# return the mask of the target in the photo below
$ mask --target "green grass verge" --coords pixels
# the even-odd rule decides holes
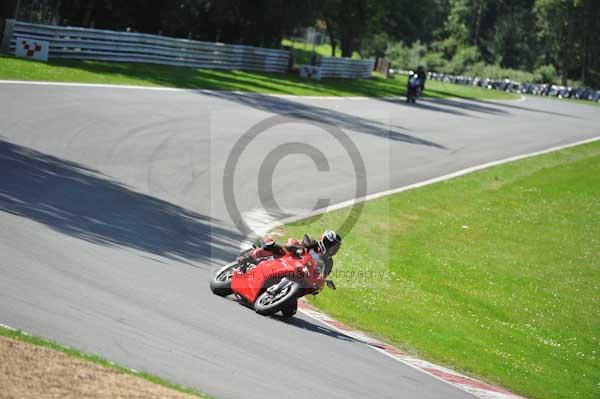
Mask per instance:
[[[284,74],[273,74],[239,71],[227,71],[161,66],[144,64],[67,60],[54,60],[47,63],[31,61],[4,56],[0,56],[0,79],[15,80],[115,84],[174,87],[181,88],[223,90],[278,94],[325,96],[369,96],[374,97],[405,96],[406,77],[386,79],[376,76],[371,79],[350,80],[338,79],[331,79],[320,81],[301,79],[298,75]],[[511,99],[519,97],[512,94],[433,81],[428,83],[425,95],[438,98],[459,97],[474,99]]]
[[[32,336],[17,330],[13,330],[0,326],[0,336],[6,337],[27,343],[52,349],[63,353],[71,357],[89,361],[125,374],[133,375],[158,385],[181,392],[199,397],[205,399],[210,399],[212,397],[199,392],[193,389],[181,386],[163,379],[154,375],[144,372],[135,372],[128,368],[117,365],[107,360],[96,355],[88,354],[82,352],[39,337]]]
[[[599,398],[600,392],[600,141],[499,166],[444,182],[368,202],[354,229],[344,237],[344,244],[336,258],[335,279],[338,291],[327,290],[312,301],[316,306],[344,322],[373,334],[421,357],[443,364],[508,388],[532,398]],[[340,210],[285,227],[285,235],[300,236],[306,231],[313,235],[341,224],[348,210]]]

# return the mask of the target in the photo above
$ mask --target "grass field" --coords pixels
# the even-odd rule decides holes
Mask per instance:
[[[333,278],[339,287],[337,291],[326,290],[313,301],[315,305],[349,325],[365,330],[414,354],[498,384],[531,398],[599,398],[600,391],[600,141],[569,149],[492,168],[448,181],[368,202],[355,228],[344,237],[344,243],[337,257]],[[339,210],[311,220],[286,226],[283,234],[299,236],[306,231],[315,236],[325,228],[339,226],[348,210]]]
[[[211,397],[196,391],[190,388],[185,387],[172,383],[161,378],[145,372],[135,372],[132,370],[115,364],[107,360],[95,355],[87,354],[81,352],[75,349],[63,346],[54,342],[41,338],[29,335],[22,332],[5,328],[0,326],[0,336],[9,338],[26,343],[47,348],[64,353],[68,356],[77,359],[81,359],[116,371],[119,373],[135,376],[157,385],[200,398],[210,399]],[[54,381],[54,383],[59,385],[60,381]],[[2,392],[0,392],[0,397],[2,397]],[[27,362],[27,359],[22,360]],[[93,395],[90,397],[97,397]]]
[[[351,80],[333,79],[318,81],[301,79],[298,75],[282,74],[272,74],[238,71],[225,71],[139,64],[68,60],[57,60],[45,63],[0,56],[0,79],[15,80],[116,84],[238,91],[257,93],[324,96],[370,96],[374,97],[403,96],[406,92],[406,82],[405,77],[386,79],[375,77],[371,79]],[[474,99],[514,99],[519,97],[512,94],[438,82],[428,82],[425,95],[438,98],[459,97]]]

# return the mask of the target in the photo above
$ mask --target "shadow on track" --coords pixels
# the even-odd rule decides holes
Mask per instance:
[[[472,98],[456,96],[452,93],[436,90],[427,90],[426,93],[429,92],[435,95],[442,95],[450,98],[436,98],[430,104],[434,103],[449,108],[443,109],[438,107],[433,110],[471,116],[461,111],[470,111],[484,114],[499,115],[510,115],[514,111],[520,111],[544,114],[549,115],[579,119],[581,118],[570,114],[536,108],[530,104],[526,106],[517,105],[516,100],[494,101],[496,100],[477,100]],[[459,100],[453,99],[452,97],[458,98]],[[428,100],[433,99],[425,97]]]
[[[284,317],[278,314],[267,316],[272,319],[283,323],[292,326],[316,333],[322,334],[332,338],[339,339],[351,342],[355,342],[366,343],[350,336],[336,331],[327,327],[308,320],[303,319],[298,317],[299,313],[294,317]],[[247,308],[251,311],[254,312],[253,306],[237,299],[232,295],[223,298],[227,300]],[[264,315],[259,317],[265,317]]]
[[[0,140],[0,210],[39,222],[58,232],[101,245],[122,246],[169,258],[187,262],[230,259],[233,255],[219,249],[239,240],[235,233],[219,227],[216,220],[153,197],[133,191],[124,185],[81,165]]]
[[[289,318],[277,316],[271,317],[276,320],[280,321],[286,324],[290,325],[306,330],[313,332],[322,334],[328,336],[332,338],[339,339],[351,342],[356,342],[365,343],[354,338],[324,326],[296,317]]]
[[[471,98],[458,96],[454,93],[437,90],[426,89],[425,94],[416,104],[407,104],[404,98],[397,98],[375,97],[374,99],[381,101],[414,107],[427,110],[461,116],[478,118],[477,114],[484,114],[502,116],[512,115],[512,111],[520,111],[544,114],[549,115],[579,119],[581,118],[570,114],[536,108],[529,104],[525,106],[516,105],[514,100],[499,101],[489,100],[478,100]],[[472,113],[464,112],[468,111]]]
[[[264,111],[284,115],[288,114],[296,118],[331,124],[345,130],[351,130],[360,133],[368,134],[389,140],[406,142],[411,144],[428,146],[444,150],[448,149],[440,144],[396,131],[390,129],[390,127],[381,122],[341,112],[331,109],[327,109],[290,100],[286,98],[247,93],[241,94],[233,92],[216,92],[203,92],[202,94],[215,97],[234,102],[250,107]]]
[[[404,98],[378,98],[376,100],[400,106],[404,106],[424,110],[449,114],[459,116],[473,118],[477,118],[477,116],[472,115],[462,111],[457,108],[450,108],[452,107],[445,108],[438,105],[442,105],[439,99],[434,99],[426,97],[421,97],[416,103],[412,104],[407,103]],[[486,110],[485,113],[491,113]]]

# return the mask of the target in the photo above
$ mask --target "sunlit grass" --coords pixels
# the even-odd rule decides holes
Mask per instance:
[[[337,291],[325,291],[313,301],[318,307],[347,323],[381,337],[409,351],[509,388],[528,397],[539,398],[596,398],[600,396],[600,178],[600,142],[499,166],[445,182],[368,202],[356,226],[344,238],[342,249],[336,257]],[[287,227],[286,235],[301,236],[306,230],[312,235],[340,225],[348,210],[341,210],[325,215],[307,226],[296,224]],[[347,273],[356,270],[385,272],[384,278],[375,273],[366,277]]]
[[[295,74],[271,74],[241,71],[229,71],[153,65],[145,64],[66,60],[54,60],[47,63],[19,59],[0,55],[0,79],[108,84],[175,87],[182,88],[239,91],[276,94],[324,96],[364,96],[377,97],[404,96],[406,92],[406,77],[398,77],[387,79],[377,76],[370,79],[349,80],[345,79],[330,79],[319,81],[304,79]],[[501,92],[489,91],[479,88],[472,88],[437,82],[428,82],[428,89],[424,95],[441,98],[456,96],[475,99],[498,98],[518,98],[518,96]]]

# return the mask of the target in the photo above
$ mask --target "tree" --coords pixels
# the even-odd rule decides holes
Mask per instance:
[[[328,34],[333,44],[338,37],[341,45],[342,57],[351,57],[355,49],[357,49],[360,42],[369,28],[373,28],[376,24],[379,9],[377,6],[379,2],[375,0],[323,0],[321,9],[323,20],[325,21]]]
[[[398,63],[403,54],[410,54],[402,63],[424,62],[440,69],[472,71],[475,66],[480,70],[490,63],[497,68],[525,69],[531,72],[544,65],[546,71],[556,70],[564,83],[574,78],[590,85],[600,86],[600,0],[305,0],[296,2],[283,0],[20,0],[18,20],[120,30],[130,29],[139,32],[275,48],[280,46],[282,37],[292,33],[296,27],[318,26],[321,31],[326,31],[331,41],[333,56],[340,45],[343,57],[351,57],[356,50],[365,56],[391,54]],[[3,16],[13,15],[18,0],[4,0],[0,8]]]
[[[491,4],[486,7],[488,14],[494,16],[489,28],[484,32],[479,47],[490,56],[488,62],[498,63],[505,68],[533,70],[536,61],[535,55],[537,49],[535,29],[531,29],[535,22],[533,11],[533,0],[507,0]]]
[[[577,20],[576,16],[582,4],[577,0],[537,0],[535,6],[535,11],[537,15],[537,25],[539,37],[545,48],[546,57],[556,66],[561,76],[562,84],[567,85],[569,70],[576,65],[577,55],[577,44],[575,32]]]
[[[0,6],[0,20],[5,19],[14,19],[16,15],[18,4],[18,0],[4,0]]]
[[[466,44],[469,43],[472,35],[471,29],[473,13],[473,8],[471,5],[471,0],[449,0],[450,11],[446,23],[446,28],[448,35],[455,39],[457,42]]]
[[[581,40],[581,49],[580,78],[584,83],[600,87],[600,41],[597,39],[600,38],[600,24],[597,22],[600,21],[600,3],[596,0],[583,0],[582,19],[581,27],[579,31],[583,36]]]

